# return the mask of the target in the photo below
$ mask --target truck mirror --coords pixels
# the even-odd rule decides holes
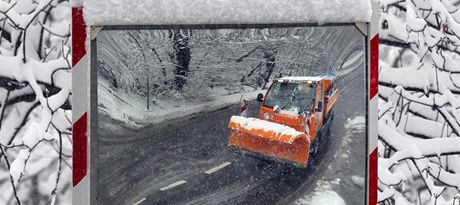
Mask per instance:
[[[263,94],[261,93],[260,92],[257,96],[257,100],[258,102],[262,102],[263,100]]]
[[[316,112],[322,112],[322,101],[319,101],[317,107],[316,108]]]

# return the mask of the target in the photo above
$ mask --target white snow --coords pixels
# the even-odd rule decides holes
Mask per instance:
[[[71,109],[68,104],[72,95],[71,81],[70,28],[70,1],[46,0],[22,0],[20,1],[0,1],[0,76],[2,83],[0,87],[0,109],[2,113],[0,135],[0,145],[2,149],[2,160],[0,160],[0,177],[3,183],[0,183],[0,204],[26,204],[36,200],[43,202],[52,201],[61,204],[68,204],[71,199],[71,164],[72,154]],[[53,192],[49,189],[41,189],[45,186],[54,188],[56,183],[62,185]],[[47,180],[50,174],[58,175],[62,176],[57,180]],[[58,168],[57,164],[63,165]]]
[[[285,76],[287,77],[278,78],[278,80],[295,81],[319,81],[323,79],[323,77],[321,76]]]
[[[363,177],[357,176],[352,176],[351,179],[354,184],[362,188],[364,187],[365,181]]]
[[[20,150],[18,155],[15,160],[11,163],[11,166],[9,171],[11,176],[12,177],[15,184],[17,184],[22,176],[23,176],[25,167],[25,162],[27,158],[28,158],[30,154],[29,150],[25,149],[21,149],[23,150]]]
[[[326,181],[322,180],[318,181],[314,190],[311,194],[299,199],[295,201],[294,205],[346,205],[345,200],[334,191],[332,189],[334,185],[338,185],[338,181],[330,181],[332,182]]]
[[[285,110],[287,109],[280,109],[279,112],[280,114],[284,114],[294,116],[298,116],[299,114],[299,108],[297,107],[290,107],[292,108]],[[275,106],[274,106],[273,110],[276,110],[280,107],[277,105]]]
[[[408,135],[399,132],[383,122],[384,121],[379,121],[379,136],[384,140],[389,143],[397,150],[412,149],[413,146],[417,147],[417,151],[421,154],[417,153],[413,154],[415,158],[420,157],[420,154],[427,156],[434,155],[440,155],[444,153],[460,153],[460,138],[455,137],[451,138],[446,138],[424,139],[424,140],[412,137]]]
[[[312,198],[310,203],[306,203],[306,205],[310,205],[308,204],[315,205],[345,205],[345,203],[344,201],[336,192],[332,191],[326,191],[322,193],[317,195],[316,195]]]
[[[153,0],[149,1],[139,0],[85,0],[83,2],[85,22],[89,25],[131,25],[148,24],[152,25],[165,24],[229,24],[236,23],[240,24],[251,23],[336,23],[352,22],[369,22],[371,14],[371,5],[369,0],[349,0],[343,1],[337,0],[326,1],[312,0],[308,1],[302,0],[289,0],[285,1],[273,0],[220,0],[216,1],[208,0]],[[76,5],[80,5],[79,1]]]
[[[379,120],[378,124],[379,144],[379,203],[384,204],[389,203],[399,205],[434,204],[455,204],[459,202],[460,172],[460,126],[459,99],[460,87],[459,62],[460,28],[460,14],[453,1],[430,0],[426,1],[411,1],[381,0],[382,9],[380,38],[384,40],[379,47],[380,52],[379,71],[379,106]]]
[[[351,65],[359,59],[361,59],[363,57],[364,53],[363,51],[359,51],[357,52],[341,66],[344,67],[344,68],[349,66]]]
[[[328,169],[322,178],[315,184],[308,185],[314,187],[314,191],[305,196],[296,200],[294,204],[299,205],[345,205],[346,203],[343,197],[350,200],[351,196],[342,195],[339,190],[352,189],[347,186],[360,186],[362,190],[365,185],[365,179],[361,171],[354,171],[350,172],[349,169],[360,169],[357,167],[353,167],[355,162],[352,161],[355,159],[349,159],[350,150],[357,144],[351,144],[359,142],[356,139],[362,136],[365,131],[365,117],[358,115],[347,119],[345,123],[346,131],[343,135],[342,141],[340,146],[336,152],[334,159],[328,166]],[[355,199],[348,203],[354,203]]]
[[[435,71],[430,67],[424,64],[421,68],[417,67],[407,67],[404,69],[393,68],[382,62],[380,66],[379,75],[379,82],[386,83],[394,85],[400,85],[404,87],[417,88],[424,89],[426,93],[430,90],[437,90],[438,83],[436,83],[437,77],[449,90],[460,92],[460,87],[456,86],[455,81],[459,81],[458,76],[453,76],[447,72]],[[451,79],[455,80],[453,83]]]
[[[438,138],[442,132],[443,128],[443,124],[439,122],[433,121],[419,117],[411,115],[409,115],[407,121],[405,130],[407,133],[424,135],[424,136],[432,138]],[[440,137],[444,137],[448,134],[445,131],[445,135]]]
[[[71,87],[70,78],[70,73],[64,70],[58,70],[59,68],[63,68],[68,67],[65,58],[60,58],[56,60],[51,60],[45,63],[31,58],[24,64],[22,60],[22,56],[16,56],[12,57],[3,55],[0,55],[0,65],[2,65],[2,69],[0,69],[0,76],[9,78],[14,79],[20,82],[38,81],[51,84],[53,72],[58,73],[65,73],[60,80],[54,82],[56,86],[60,88],[67,87]]]
[[[347,130],[352,129],[358,129],[356,130],[361,131],[365,129],[365,117],[363,116],[357,116],[351,119],[349,118],[346,123],[345,126],[347,129]]]
[[[356,116],[352,118],[348,118],[344,126],[347,130],[342,139],[339,150],[335,155],[334,157],[345,163],[349,163],[350,159],[350,145],[352,142],[354,137],[357,136],[356,133],[362,133],[366,129],[365,122],[365,117],[363,116]]]
[[[83,5],[83,1],[85,0],[75,0],[71,1],[71,3],[72,7],[82,7]]]
[[[337,73],[338,76],[345,76],[357,69],[361,68],[361,67],[357,65],[362,64],[364,64],[364,53],[363,51],[360,51],[356,52],[352,55],[350,57],[342,66]]]
[[[27,129],[24,134],[24,137],[22,138],[23,144],[30,148],[31,148],[36,144],[37,144],[40,139],[42,139],[43,131],[42,131],[40,126],[35,122],[32,122]]]
[[[268,133],[272,133],[274,134],[271,139],[276,139],[283,140],[282,136],[292,136],[288,139],[287,143],[291,143],[296,139],[302,136],[305,136],[305,133],[304,133],[297,131],[293,128],[280,124],[254,118],[247,118],[239,116],[232,116],[230,120],[230,123],[236,123],[243,128],[247,130],[262,130]],[[239,129],[238,126],[237,129]],[[309,137],[306,138],[309,139]]]

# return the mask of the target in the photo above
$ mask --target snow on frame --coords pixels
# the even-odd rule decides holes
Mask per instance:
[[[284,80],[295,81],[319,81],[323,79],[323,77],[321,76],[312,76],[314,77],[308,76],[288,76],[284,77],[278,79],[280,80]]]
[[[252,24],[265,23],[342,23],[369,22],[371,15],[371,5],[369,0],[287,0],[283,1],[275,0],[155,0],[151,1],[137,0],[83,0],[85,22],[89,25],[139,25],[178,24],[231,24],[236,23],[241,24],[248,23]],[[74,6],[79,6],[82,2],[78,1]]]

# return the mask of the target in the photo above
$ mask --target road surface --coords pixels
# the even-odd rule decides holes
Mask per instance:
[[[320,148],[319,158],[312,167],[305,170],[281,163],[235,154],[228,149],[229,128],[228,123],[230,117],[236,113],[237,105],[230,106],[219,110],[203,113],[154,125],[138,130],[133,130],[126,128],[114,130],[103,125],[109,124],[116,125],[120,123],[101,114],[99,118],[98,140],[99,146],[97,172],[97,196],[98,204],[143,204],[255,204],[300,204],[299,199],[307,196],[315,190],[319,180],[328,181],[339,179],[340,183],[333,188],[349,205],[363,204],[364,188],[351,181],[351,176],[364,177],[365,143],[365,134],[363,130],[351,130],[345,126],[349,120],[365,114],[364,65],[362,61],[348,66],[349,70],[344,69],[345,76],[338,83],[341,91],[335,110],[335,115],[328,144]],[[250,110],[252,115],[257,115],[257,103],[251,101]]]

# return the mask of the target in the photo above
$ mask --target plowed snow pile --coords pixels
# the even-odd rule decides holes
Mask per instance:
[[[304,198],[299,199],[294,203],[297,205],[345,205],[344,201],[336,192],[332,190],[331,182],[319,181],[318,180],[317,186],[312,194]],[[338,184],[340,180],[336,179],[336,180],[332,181],[332,184]]]

